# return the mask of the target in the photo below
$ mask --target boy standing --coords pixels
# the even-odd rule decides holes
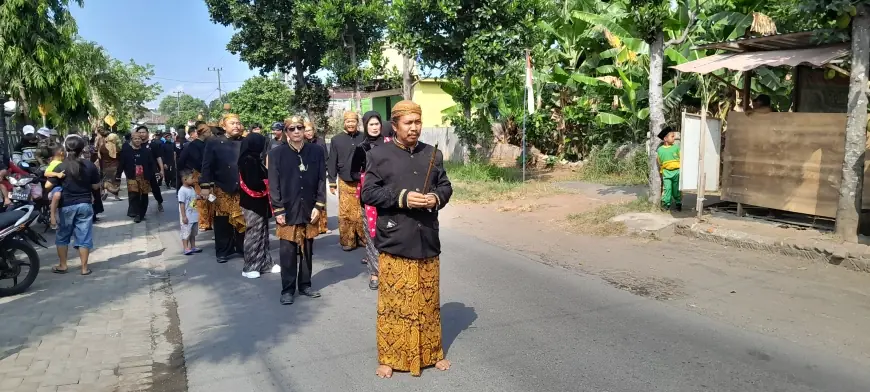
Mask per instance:
[[[198,232],[198,228],[199,214],[196,206],[197,198],[196,192],[193,188],[194,181],[192,172],[185,171],[182,175],[183,186],[179,189],[178,196],[180,216],[181,220],[180,225],[180,234],[184,251],[184,255],[189,255],[203,251],[195,247],[195,238]]]
[[[664,142],[657,150],[657,156],[663,183],[661,207],[665,210],[670,210],[673,201],[676,211],[682,211],[682,203],[681,194],[679,186],[680,174],[680,147],[674,144],[675,138],[675,132],[673,128],[669,126],[663,129],[657,136]]]

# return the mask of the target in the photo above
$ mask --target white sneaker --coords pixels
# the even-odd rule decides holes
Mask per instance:
[[[253,279],[259,278],[260,277],[260,273],[257,271],[252,271],[250,272],[242,272],[242,276],[246,278]]]
[[[280,265],[276,264],[272,266],[271,273],[273,273],[277,274],[281,272],[281,268]]]

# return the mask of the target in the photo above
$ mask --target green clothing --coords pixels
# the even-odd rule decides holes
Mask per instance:
[[[662,175],[663,188],[662,191],[662,207],[668,210],[671,206],[672,200],[678,206],[682,206],[682,197],[679,184],[680,180],[680,169],[675,170],[663,170]]]
[[[669,146],[661,145],[657,150],[657,156],[660,169],[662,173],[666,170],[680,170],[680,147],[675,144]]]

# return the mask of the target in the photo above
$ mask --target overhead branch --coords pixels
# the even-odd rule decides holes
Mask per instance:
[[[696,0],[696,8],[692,9],[690,5],[691,0],[685,0],[686,6],[688,13],[689,20],[688,24],[682,33],[679,37],[665,42],[663,47],[666,48],[675,45],[679,45],[685,42],[694,26],[697,23],[698,15],[700,12],[700,0]]]

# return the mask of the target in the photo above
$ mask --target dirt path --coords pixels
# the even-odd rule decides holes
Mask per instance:
[[[828,351],[870,365],[870,339],[866,339],[866,331],[870,330],[870,274],[861,274],[831,265],[730,248],[681,237],[661,241],[624,237],[592,237],[571,233],[565,219],[568,214],[592,210],[605,203],[635,199],[635,195],[610,188],[589,186],[576,189],[572,192],[535,200],[514,200],[486,205],[453,204],[442,212],[441,224],[503,247],[534,256],[542,263],[562,266],[581,273],[595,275],[615,286],[630,292],[691,310],[749,330],[782,338],[806,347]]]

